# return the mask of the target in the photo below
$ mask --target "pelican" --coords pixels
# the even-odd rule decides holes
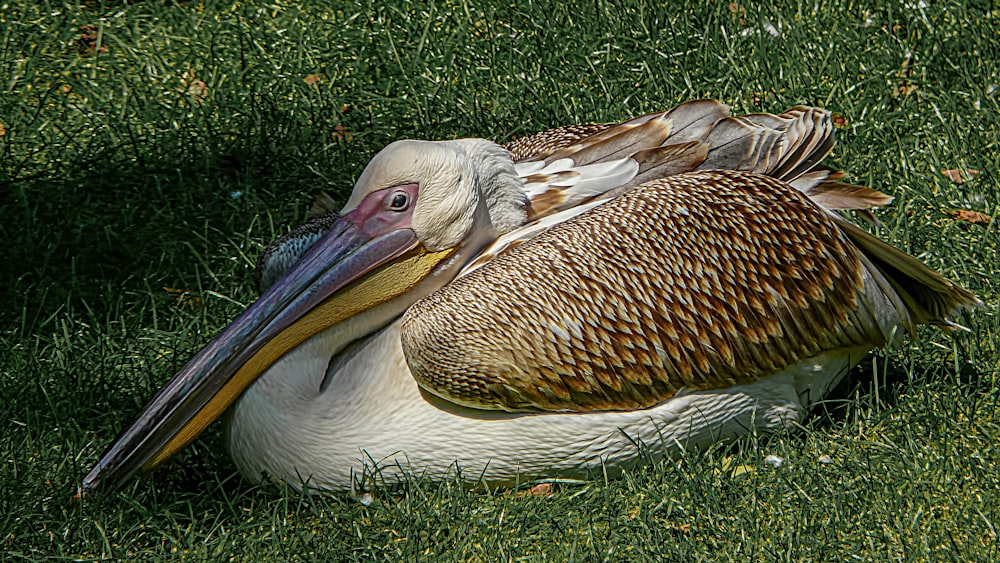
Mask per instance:
[[[110,447],[81,483],[84,493],[119,485],[138,472],[156,468],[227,411],[227,443],[237,468],[254,483],[269,478],[314,491],[342,492],[417,475],[439,480],[454,475],[499,487],[534,477],[616,475],[644,454],[665,455],[740,434],[790,427],[869,351],[927,324],[953,328],[948,316],[981,303],[976,297],[912,257],[844,219],[836,210],[866,211],[891,201],[884,193],[840,182],[845,174],[819,165],[834,145],[829,112],[798,106],[780,115],[729,116],[728,107],[707,99],[621,123],[562,127],[501,145],[483,139],[393,142],[370,160],[341,212],[322,216],[270,244],[259,260],[257,274],[263,295],[176,374]]]

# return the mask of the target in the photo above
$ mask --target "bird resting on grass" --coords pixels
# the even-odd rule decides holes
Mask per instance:
[[[843,183],[844,174],[819,164],[834,146],[829,112],[800,106],[779,114],[729,116],[727,106],[704,99],[621,123],[561,127],[500,145],[481,139],[394,142],[377,154],[364,170],[342,210],[318,217],[269,245],[257,264],[262,296],[181,369],[107,451],[82,482],[83,492],[119,485],[137,472],[154,469],[228,410],[228,444],[237,467],[253,482],[269,477],[312,490],[336,492],[413,475],[441,478],[457,473],[494,486],[544,476],[614,475],[637,461],[643,448],[652,456],[705,445],[724,437],[791,426],[870,351],[927,323],[950,327],[949,316],[980,301],[918,260],[845,220],[837,210],[867,211],[892,200],[876,190]]]

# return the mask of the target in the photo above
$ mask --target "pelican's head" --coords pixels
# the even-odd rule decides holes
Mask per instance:
[[[526,198],[522,184],[506,151],[494,143],[479,139],[437,142],[405,140],[392,143],[376,155],[362,173],[352,194],[341,213],[344,218],[355,217],[360,221],[409,220],[409,225],[419,242],[430,251],[439,251],[469,243],[470,234],[486,231],[492,236],[512,230],[526,222]]]
[[[260,298],[189,361],[143,410],[135,421],[116,441],[83,480],[83,492],[119,484],[140,470],[150,471],[190,441],[225,411],[262,372],[312,335],[353,318],[366,318],[367,325],[352,328],[352,333],[376,331],[420,297],[447,283],[486,243],[526,222],[527,201],[523,185],[506,150],[487,140],[471,139],[441,142],[401,141],[393,143],[377,154],[362,173],[337,222],[307,244],[291,245],[293,256],[277,263],[288,264],[287,270]]]

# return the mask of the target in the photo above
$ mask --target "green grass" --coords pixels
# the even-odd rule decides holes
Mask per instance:
[[[0,4],[0,551],[4,560],[188,557],[193,560],[698,561],[995,561],[1000,559],[1000,418],[997,225],[971,225],[946,215],[956,208],[997,215],[1000,142],[1000,13],[987,1],[805,2],[747,6],[743,24],[725,1],[544,3],[489,0],[481,3],[323,2],[272,0],[265,2],[55,2],[14,0]],[[82,476],[120,429],[191,354],[253,298],[251,265],[265,243],[302,221],[314,195],[325,189],[342,199],[373,152],[395,139],[481,136],[502,140],[556,125],[621,119],[700,97],[718,97],[739,112],[776,111],[801,103],[829,106],[847,119],[832,160],[860,182],[897,197],[880,215],[882,235],[978,293],[988,306],[964,321],[972,331],[952,338],[934,330],[869,362],[794,434],[749,438],[670,461],[646,462],[620,480],[555,485],[551,497],[467,490],[455,483],[412,482],[398,490],[378,490],[370,507],[349,498],[312,498],[279,487],[255,489],[235,474],[216,427],[154,477],[73,505],[67,501]],[[979,169],[976,179],[956,185],[942,174],[945,169]],[[786,460],[778,469],[763,462],[770,453]],[[760,33],[766,19],[782,36]]]

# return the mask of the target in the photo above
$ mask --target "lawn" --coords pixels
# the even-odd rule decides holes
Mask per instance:
[[[648,561],[1000,561],[1000,338],[997,210],[1000,163],[1000,13],[991,2],[912,0],[729,4],[725,1],[582,3],[497,0],[418,3],[365,1],[82,1],[6,0],[0,8],[0,559],[188,558],[193,560]],[[479,137],[502,140],[563,124],[620,120],[702,97],[719,98],[738,112],[779,111],[797,104],[821,105],[838,112],[838,144],[831,161],[860,182],[897,198],[879,214],[881,235],[976,292],[987,307],[960,319],[968,334],[921,330],[921,339],[872,356],[795,433],[750,437],[669,460],[648,460],[620,480],[556,483],[546,494],[466,489],[457,482],[432,483],[416,479],[397,489],[374,491],[370,505],[347,497],[309,497],[279,486],[253,487],[238,476],[224,449],[219,424],[150,479],[137,480],[119,492],[68,502],[83,474],[158,388],[201,346],[253,299],[253,261],[267,242],[302,222],[314,198],[324,190],[342,202],[369,157],[393,139]],[[950,214],[956,210],[977,211],[978,224]]]

